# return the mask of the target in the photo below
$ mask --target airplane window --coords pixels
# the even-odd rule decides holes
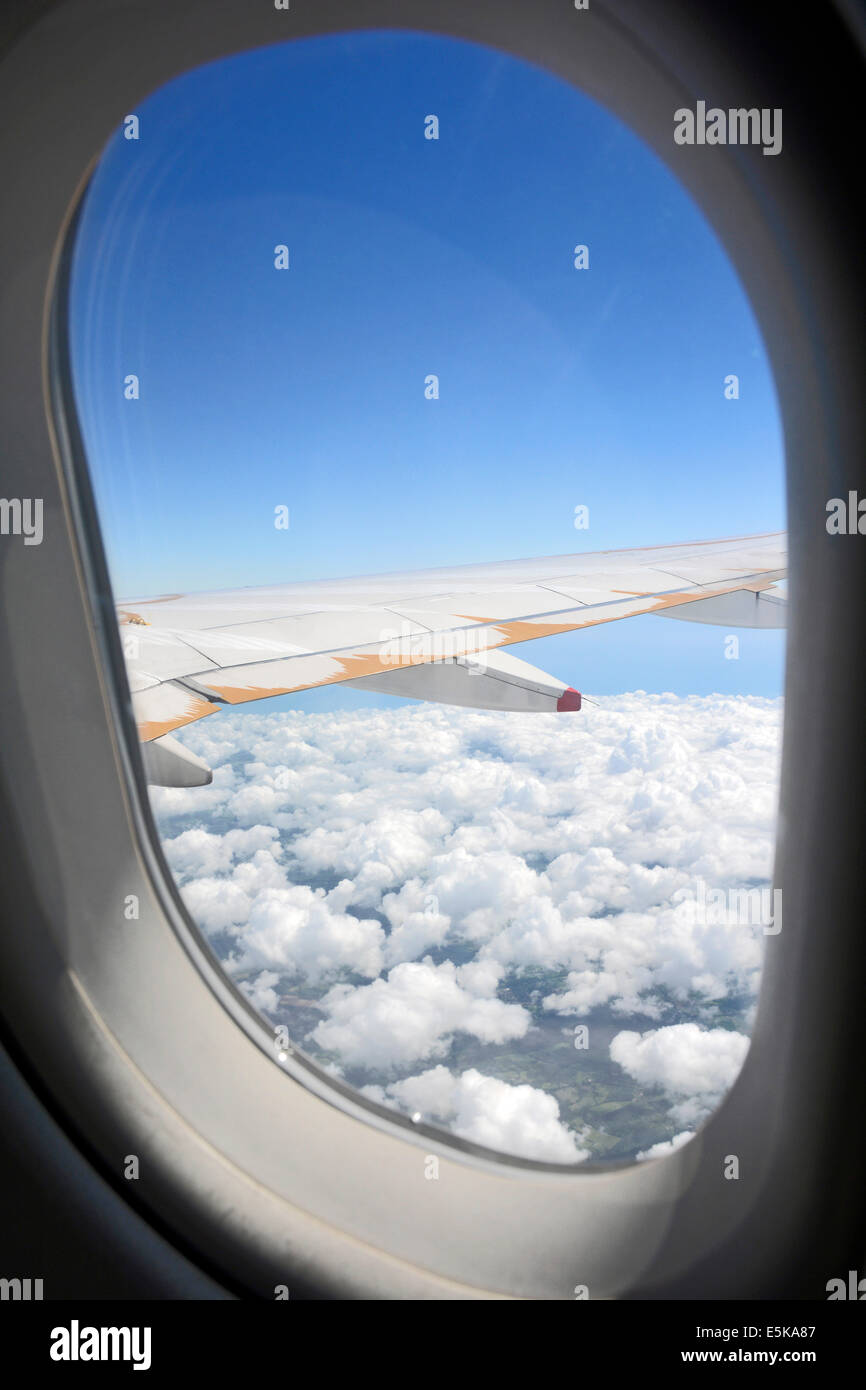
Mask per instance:
[[[540,68],[472,43],[403,32],[365,32],[305,40],[246,53],[184,74],[127,114],[94,170],[73,246],[71,329],[74,391],[101,521],[154,817],[184,904],[235,983],[282,1038],[369,1098],[503,1154],[564,1164],[650,1158],[686,1141],[735,1081],[748,1047],[767,939],[783,927],[771,882],[781,730],[786,595],[782,439],[772,376],[750,305],[715,236],[672,172],[637,136],[590,99]]]

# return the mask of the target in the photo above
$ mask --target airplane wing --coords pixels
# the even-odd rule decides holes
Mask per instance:
[[[778,627],[785,624],[785,601],[772,589],[787,576],[786,536],[783,532],[678,545],[580,554],[208,593],[176,594],[117,604],[133,704],[150,780],[166,785],[197,785],[210,780],[207,767],[170,737],[173,731],[222,707],[339,682],[363,689],[484,708],[565,712],[580,709],[580,693],[500,648],[645,613],[731,626]]]

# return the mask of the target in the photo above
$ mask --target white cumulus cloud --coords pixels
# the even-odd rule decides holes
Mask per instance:
[[[591,1151],[580,1147],[580,1137],[561,1122],[557,1100],[542,1090],[526,1084],[512,1085],[469,1068],[458,1077],[441,1065],[384,1087],[368,1087],[364,1090],[376,1099],[395,1101],[409,1113],[438,1121],[449,1121],[452,1131],[460,1137],[497,1150],[541,1161],[571,1164],[585,1160]]]
[[[645,1151],[639,1152],[636,1156],[638,1160],[643,1160],[662,1157],[674,1151],[684,1145],[693,1135],[692,1131],[687,1130],[679,1133],[669,1140],[658,1142]]]
[[[366,986],[335,985],[321,1001],[329,1016],[315,1027],[312,1037],[324,1049],[337,1052],[349,1063],[382,1070],[446,1053],[453,1032],[461,1030],[487,1043],[500,1043],[525,1036],[532,1018],[522,1006],[503,1002],[489,993],[489,981],[471,969],[444,962],[436,967],[429,957],[420,962],[406,962],[394,967],[387,975]]]
[[[749,1039],[738,1032],[721,1028],[705,1029],[694,1023],[681,1023],[646,1032],[621,1031],[610,1042],[610,1056],[641,1085],[658,1085],[673,1099],[672,1116],[684,1124],[693,1124],[711,1111],[736,1079],[749,1047]]]

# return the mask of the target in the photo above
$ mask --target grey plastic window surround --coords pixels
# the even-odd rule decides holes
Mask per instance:
[[[840,1051],[856,1037],[851,892],[808,871],[834,806],[809,795],[820,773],[843,787],[846,749],[832,731],[857,691],[831,658],[839,633],[839,598],[862,578],[862,560],[832,545],[823,525],[825,499],[854,486],[862,421],[838,407],[854,390],[863,357],[842,331],[848,312],[844,274],[824,255],[819,204],[787,160],[763,161],[759,151],[674,151],[671,113],[713,83],[739,105],[743,79],[689,35],[676,6],[611,4],[581,14],[556,2],[487,8],[380,4],[327,4],[286,12],[239,3],[111,4],[81,0],[52,8],[4,57],[0,108],[0,162],[6,193],[2,229],[9,252],[0,307],[4,438],[13,441],[3,492],[45,498],[44,545],[3,550],[3,739],[0,780],[10,831],[8,854],[20,865],[11,900],[27,930],[2,936],[0,1000],[7,1024],[72,1125],[84,1131],[118,1181],[126,1154],[140,1155],[139,1201],[246,1287],[268,1297],[277,1283],[307,1285],[344,1297],[569,1297],[584,1284],[593,1298],[689,1288],[694,1296],[748,1296],[789,1263],[791,1230],[814,1229],[830,1260],[843,1239],[837,1205],[815,1194],[827,1157],[814,1115],[840,1101]],[[629,120],[668,162],[709,214],[745,284],[768,341],[786,432],[792,567],[785,748],[776,877],[785,899],[785,928],[770,946],[752,1048],[733,1092],[691,1143],[662,1161],[614,1171],[567,1171],[509,1160],[414,1129],[389,1111],[369,1108],[295,1059],[276,1067],[270,1035],[203,950],[169,883],[148,815],[124,688],[122,660],[68,392],[63,304],[64,253],[88,169],[111,130],[151,89],[189,67],[247,46],[361,24],[433,28],[504,48],[548,66]],[[722,1159],[732,1151],[742,1159],[739,1183],[722,1181]],[[852,847],[841,818],[828,864]],[[141,899],[139,922],[125,922],[122,902],[132,892]],[[440,1158],[439,1181],[424,1180],[424,1154]],[[832,1006],[841,1037],[822,1038]]]

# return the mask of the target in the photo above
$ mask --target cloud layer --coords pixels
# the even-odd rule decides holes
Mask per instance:
[[[720,1000],[755,998],[764,946],[760,928],[732,919],[701,923],[689,906],[698,881],[724,891],[767,883],[772,861],[781,702],[754,698],[649,696],[638,691],[575,715],[517,715],[421,706],[309,715],[297,712],[220,715],[184,730],[184,742],[216,769],[212,787],[152,790],[167,857],[188,907],[257,1006],[276,1018],[281,998],[303,996],[316,1011],[306,1019],[305,1043],[361,1084],[377,1086],[390,1103],[402,1104],[412,1086],[439,1086],[449,1102],[442,1114],[457,1133],[499,1135],[496,1146],[538,1157],[590,1151],[543,1103],[554,1096],[494,1074],[497,1056],[529,1048],[546,1022],[583,1020],[600,1010],[623,1023],[609,1045],[609,1058],[639,1086],[660,1087],[670,1111],[666,1141],[703,1119],[736,1075],[748,1042],[741,1030],[715,1024]],[[479,1066],[444,1066],[456,1045],[474,1047]],[[539,988],[531,995],[518,984],[531,976]]]

